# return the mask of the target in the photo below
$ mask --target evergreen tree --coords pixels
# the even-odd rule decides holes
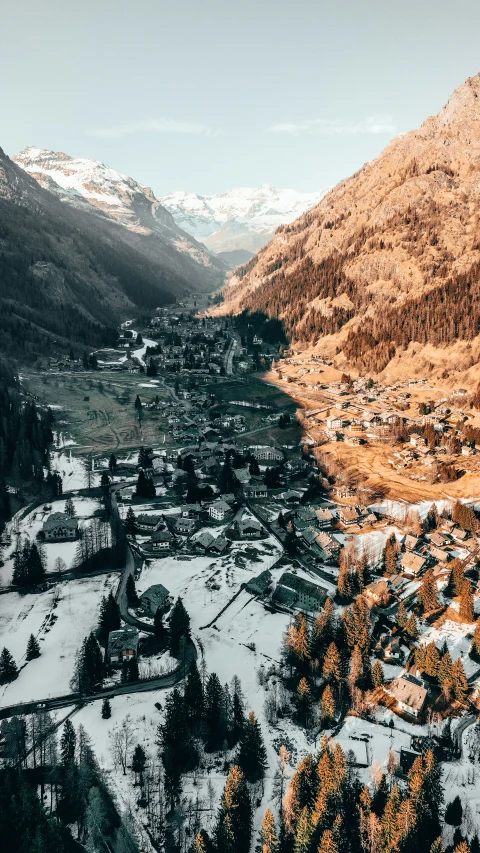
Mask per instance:
[[[271,809],[266,809],[259,836],[260,853],[278,853],[279,849],[279,843],[277,835],[274,817]]]
[[[432,677],[437,677],[440,661],[440,656],[437,648],[434,642],[430,642],[425,648],[424,667],[426,673]]]
[[[303,725],[307,725],[309,717],[311,701],[311,691],[307,679],[303,676],[299,682],[297,689],[297,701],[300,719]]]
[[[133,575],[129,574],[127,578],[125,590],[127,601],[129,606],[134,606],[138,605],[139,601],[136,589]]]
[[[121,626],[120,609],[113,595],[112,590],[107,597],[103,596],[102,600],[98,628],[98,637],[103,646],[106,647],[108,643],[108,639],[110,631],[118,630]]]
[[[318,848],[318,853],[341,853],[336,843],[333,832],[330,830],[325,830],[322,835],[319,847]]]
[[[372,670],[372,680],[375,687],[381,686],[384,682],[384,677],[383,668],[381,662],[377,659],[374,664]]]
[[[64,510],[65,515],[70,518],[74,518],[76,515],[75,505],[71,496],[69,496],[66,500]]]
[[[70,719],[67,719],[63,728],[60,741],[60,749],[61,761],[64,768],[70,763],[73,763],[75,759],[76,741],[76,734],[75,729]]]
[[[114,476],[116,472],[117,468],[117,461],[116,457],[114,453],[112,453],[109,458],[109,470],[111,475]]]
[[[102,706],[102,710],[101,714],[103,719],[109,719],[111,716],[111,705],[109,700],[107,696],[103,699]]]
[[[122,683],[131,683],[136,682],[140,680],[138,662],[137,658],[132,658],[132,659],[125,661],[122,666],[121,675],[121,679]]]
[[[224,696],[222,686],[216,673],[212,673],[209,677],[205,688],[204,709],[204,718],[206,730],[206,748],[210,751],[214,751],[220,749],[224,740],[226,732],[226,721],[224,715]]]
[[[165,787],[165,792],[172,811],[181,794],[181,775],[196,766],[197,757],[194,745],[190,735],[184,699],[176,687],[167,698],[165,705],[165,716],[164,723],[159,728],[161,754],[165,775],[164,783]]]
[[[259,724],[253,712],[250,712],[241,737],[239,750],[237,756],[237,763],[244,775],[246,780],[251,783],[256,782],[264,778],[265,772],[267,765],[267,756]]]
[[[438,593],[437,584],[432,569],[428,569],[424,575],[423,582],[418,594],[418,598],[422,605],[424,613],[429,613],[437,609],[439,605],[438,600]]]
[[[335,698],[331,687],[328,683],[323,692],[321,701],[322,717],[323,724],[327,726],[333,722],[335,717]]]
[[[336,645],[333,641],[329,646],[325,655],[323,667],[323,675],[326,680],[334,685],[338,685],[342,678],[342,664],[339,652]]]
[[[437,676],[442,689],[442,691],[447,701],[450,700],[454,687],[453,666],[451,657],[448,651],[442,656],[439,664]]]
[[[252,828],[252,808],[248,791],[243,774],[238,765],[234,765],[230,771],[224,790],[221,801],[215,829],[215,841],[217,849],[223,853],[249,853]]]
[[[447,804],[444,817],[446,823],[452,826],[460,826],[462,822],[463,814],[463,809],[461,801],[458,794],[451,802]]]
[[[100,686],[103,676],[103,656],[99,645],[93,633],[89,633],[91,634],[84,640],[77,659],[75,678],[77,688],[80,693],[92,693]]]
[[[26,660],[29,661],[40,656],[40,649],[39,644],[37,640],[33,634],[31,634],[28,641],[26,653]]]
[[[135,536],[137,532],[136,516],[132,507],[130,506],[127,511],[127,512],[124,524],[125,530],[128,535]]]
[[[36,544],[32,542],[27,559],[27,571],[28,581],[30,585],[36,586],[44,580],[46,574],[41,554]]]
[[[242,734],[246,722],[244,704],[244,700],[240,681],[237,676],[233,676],[231,684],[232,710],[231,721],[231,725],[229,733],[229,739],[232,746],[238,742]]]
[[[405,628],[405,632],[411,641],[415,641],[418,638],[419,634],[417,622],[416,615],[412,612],[407,621]]]
[[[459,657],[454,661],[452,668],[453,685],[455,697],[459,702],[464,702],[468,692],[468,683],[461,658]]]
[[[197,731],[199,722],[203,715],[204,709],[204,700],[202,683],[196,662],[197,661],[193,661],[190,667],[185,683],[184,698],[189,725],[192,732]]]
[[[18,675],[18,669],[14,660],[9,650],[5,646],[0,655],[0,685],[9,683],[16,679]]]
[[[294,843],[293,847],[294,853],[309,853],[314,830],[311,813],[310,809],[306,805],[302,811],[299,818],[295,835]]]
[[[334,638],[335,634],[335,627],[334,610],[331,598],[327,597],[323,608],[320,614],[316,618],[312,634],[311,643],[311,657],[315,660],[322,661],[326,650]]]
[[[174,657],[178,658],[180,649],[180,640],[183,636],[187,642],[190,640],[190,618],[183,604],[182,598],[178,597],[175,603],[170,616],[170,654]]]
[[[470,582],[465,578],[460,593],[460,615],[463,621],[468,622],[475,622],[472,590]]]
[[[408,620],[408,615],[403,601],[401,601],[399,605],[397,613],[396,622],[400,630],[404,630]]]
[[[143,786],[143,776],[145,768],[146,762],[146,757],[145,752],[139,743],[135,748],[132,759],[132,769],[135,774],[135,777],[139,777],[140,784]]]

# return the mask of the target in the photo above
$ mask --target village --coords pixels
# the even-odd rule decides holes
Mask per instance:
[[[300,383],[315,382],[309,406],[300,411],[288,391],[289,351],[263,339],[262,330],[239,328],[231,318],[197,317],[196,308],[160,309],[138,332],[130,320],[120,329],[116,348],[88,353],[82,361],[50,359],[44,366],[48,382],[63,390],[75,374],[76,394],[91,414],[98,382],[106,393],[110,383],[130,421],[120,447],[100,447],[88,416],[88,431],[68,440],[73,413],[59,406],[51,468],[63,478],[64,494],[47,504],[20,511],[8,525],[2,540],[2,643],[12,655],[18,674],[0,688],[4,761],[10,721],[19,713],[53,713],[61,724],[67,715],[90,730],[98,757],[110,775],[117,797],[132,810],[139,834],[148,847],[147,816],[137,802],[134,784],[123,776],[108,749],[109,734],[130,719],[146,752],[155,753],[155,735],[169,691],[183,682],[191,666],[216,674],[223,684],[240,677],[246,705],[261,723],[269,764],[259,803],[271,797],[280,746],[285,745],[295,760],[315,748],[324,733],[335,738],[362,779],[387,772],[402,781],[427,744],[448,767],[452,791],[461,793],[472,820],[480,826],[480,800],[469,780],[478,774],[477,724],[480,653],[478,568],[480,537],[475,496],[465,502],[455,497],[453,468],[476,471],[476,418],[465,393],[426,402],[418,397],[419,381],[381,388],[367,379],[337,378],[332,365],[319,359],[299,369]],[[387,483],[373,483],[343,467],[333,451],[344,444],[358,459],[367,448],[384,448],[390,467],[415,477],[419,488],[442,481],[442,491],[415,501],[390,496]],[[81,643],[96,630],[104,661],[102,677],[83,693],[80,681],[71,686]],[[44,568],[40,583],[19,588],[18,553],[36,544]],[[222,760],[206,755],[198,786],[215,785],[209,821],[225,779]],[[185,608],[190,626],[182,646],[169,641],[179,607]],[[118,613],[100,643],[99,618],[109,597]],[[364,646],[341,633],[352,617],[360,635],[365,627]],[[360,648],[362,674],[351,681],[352,661]],[[324,648],[317,637],[328,616],[330,643]],[[195,795],[187,773],[182,794],[185,804]],[[32,660],[26,652],[32,634],[40,652]],[[310,638],[302,659],[296,645],[299,635]],[[99,707],[108,699],[112,717],[103,721]],[[337,654],[341,662],[335,676],[331,661]],[[333,379],[318,383],[311,371]]]

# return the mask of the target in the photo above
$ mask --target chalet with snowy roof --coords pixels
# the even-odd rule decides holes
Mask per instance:
[[[78,519],[74,517],[72,518],[63,513],[57,512],[50,515],[43,524],[43,533],[46,541],[69,541],[77,539],[78,535]]]
[[[365,587],[363,594],[370,608],[377,607],[383,607],[387,606],[391,598],[391,594],[386,580],[382,578],[382,579],[371,583]]]
[[[407,551],[415,551],[418,547],[420,542],[419,538],[409,534],[407,534],[404,541],[405,547]]]
[[[152,533],[160,529],[163,523],[163,517],[159,515],[146,514],[142,513],[136,517],[136,524],[138,532]]]
[[[118,630],[111,631],[108,637],[107,656],[109,661],[113,666],[122,664],[137,657],[138,653],[139,633],[138,629],[132,626],[127,625]]]
[[[214,519],[218,521],[223,521],[227,515],[231,513],[230,507],[226,501],[222,499],[218,499],[211,504],[208,509],[209,515]]]
[[[245,586],[246,591],[251,593],[251,594],[264,596],[269,590],[272,583],[272,575],[269,570],[265,570],[258,575],[250,579]]]
[[[257,538],[261,536],[263,532],[263,526],[255,519],[247,517],[240,519],[236,526],[239,534],[243,538]]]
[[[140,595],[140,601],[145,612],[149,616],[154,617],[158,610],[164,610],[169,596],[169,591],[161,584],[155,584],[150,587]]]
[[[420,573],[426,562],[425,558],[410,551],[407,551],[402,557],[401,566],[404,573],[411,576],[416,576]]]
[[[419,717],[426,703],[428,692],[421,681],[407,674],[394,680],[386,690],[396,701],[401,710],[414,717]]]
[[[334,517],[330,509],[321,507],[314,511],[315,513],[317,524],[322,530],[332,525]]]
[[[359,519],[359,512],[357,507],[341,507],[339,511],[339,516],[341,523],[347,526],[353,525],[358,523]]]
[[[142,546],[142,549],[146,557],[155,557],[175,548],[177,541],[172,533],[168,530],[161,530],[153,533],[149,542]]]

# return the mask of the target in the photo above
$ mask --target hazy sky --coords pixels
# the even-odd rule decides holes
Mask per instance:
[[[473,0],[263,0],[35,0],[0,0],[0,144],[10,156],[29,145],[64,151],[71,155],[98,159],[152,187],[157,195],[180,189],[205,193],[264,183],[310,191],[333,185],[379,153],[393,135],[419,125],[427,116],[438,111],[458,85],[480,70],[480,4]]]

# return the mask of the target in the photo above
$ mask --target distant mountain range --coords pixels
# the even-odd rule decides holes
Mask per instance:
[[[302,193],[288,189],[277,189],[269,185],[264,185],[258,188],[237,188],[222,194],[200,196],[194,193],[175,192],[161,198],[161,203],[173,216],[179,226],[233,265],[246,261],[272,238],[277,227],[291,222],[318,202],[326,192]],[[230,255],[234,252],[243,254]]]
[[[1,351],[21,359],[28,359],[76,343],[84,347],[114,342],[117,323],[142,308],[151,309],[174,301],[178,296],[194,291],[210,291],[222,284],[227,268],[222,261],[182,231],[150,192],[101,164],[76,161],[66,156],[29,148],[16,158],[22,166],[11,160],[0,148],[0,309],[2,313]]]
[[[425,375],[437,369],[442,377],[463,368],[462,382],[478,383],[478,364],[480,360],[480,227],[479,204],[480,168],[480,74],[459,87],[438,115],[428,118],[420,128],[394,138],[380,155],[333,189],[314,207],[290,225],[282,227],[269,244],[231,278],[225,290],[226,310],[256,309],[282,319],[292,340],[327,351],[348,372],[349,366],[365,372],[380,372],[386,368],[401,375]]]

